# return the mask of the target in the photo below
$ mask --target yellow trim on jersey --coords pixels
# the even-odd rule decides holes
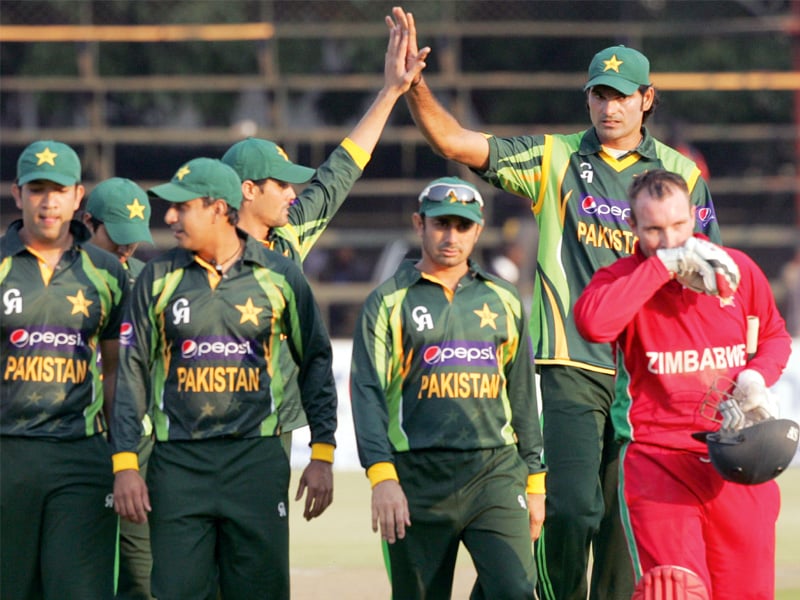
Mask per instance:
[[[217,271],[215,267],[208,262],[201,258],[199,255],[195,255],[195,261],[208,271],[208,276],[209,284],[212,290],[216,288],[222,279],[222,275]]]
[[[371,154],[362,148],[349,138],[345,138],[342,142],[341,145],[349,154],[359,168],[363,171],[364,169],[371,159]]]
[[[545,484],[546,472],[528,475],[526,489],[526,494],[546,494],[546,488]]]
[[[39,268],[46,287],[48,285],[50,281],[54,273],[54,269],[51,269],[43,256],[29,246],[26,246],[26,249],[33,255],[37,258]]]
[[[335,445],[324,443],[313,443],[311,446],[311,460],[318,460],[330,463],[334,463],[334,453]]]
[[[432,275],[421,271],[421,277],[435,283],[439,285],[443,288],[445,295],[449,302],[452,302],[455,291],[451,289],[439,279]]]
[[[135,452],[120,452],[112,455],[113,473],[117,473],[123,470],[139,470],[138,457]]]
[[[394,464],[387,462],[380,462],[374,464],[367,469],[367,476],[373,488],[379,483],[388,480],[400,481]]]
[[[539,366],[545,365],[558,366],[568,366],[603,374],[614,375],[616,371],[615,370],[597,366],[582,362],[565,359],[554,359],[536,358],[536,365]]]
[[[622,159],[617,159],[605,151],[605,147],[597,154],[601,159],[617,172],[621,172],[640,160],[641,156],[635,151],[625,155]]]
[[[567,337],[565,328],[558,305],[557,299],[548,285],[544,279],[541,280],[542,288],[547,297],[549,304],[553,308],[552,312],[554,329],[553,333],[554,337],[554,354],[557,356],[569,356],[567,341]]]

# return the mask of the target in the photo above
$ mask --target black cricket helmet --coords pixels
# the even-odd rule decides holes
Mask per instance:
[[[705,438],[711,462],[722,477],[726,480],[740,484],[753,485],[764,483],[780,475],[790,464],[796,453],[800,436],[800,426],[791,419],[767,419],[737,431],[718,431],[706,434]]]

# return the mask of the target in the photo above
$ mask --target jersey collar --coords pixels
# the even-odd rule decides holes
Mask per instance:
[[[3,255],[15,255],[27,249],[19,236],[19,231],[23,228],[23,223],[22,219],[18,219],[10,224],[2,240],[3,244]],[[69,230],[73,237],[73,247],[79,247],[90,240],[92,235],[87,226],[80,221],[72,219],[69,225]]]

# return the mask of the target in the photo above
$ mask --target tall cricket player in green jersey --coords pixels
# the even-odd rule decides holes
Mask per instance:
[[[636,174],[662,167],[685,177],[697,210],[697,229],[719,242],[719,232],[709,191],[695,163],[653,138],[643,124],[656,105],[656,93],[649,79],[649,59],[632,48],[614,46],[598,52],[592,60],[584,90],[592,128],[570,135],[521,136],[501,138],[464,128],[435,98],[422,77],[405,96],[414,120],[436,153],[468,166],[492,185],[529,200],[540,231],[531,328],[541,388],[545,458],[548,465],[547,519],[537,546],[540,597],[550,600],[585,600],[587,596],[587,570],[590,547],[594,558],[590,599],[629,600],[633,591],[633,570],[621,527],[617,494],[618,447],[610,418],[615,366],[609,345],[585,343],[575,328],[571,307],[596,270],[634,252],[636,239],[626,220],[629,210],[626,191]],[[409,54],[394,57],[410,66],[426,58],[431,49],[418,50],[413,16],[395,7],[393,25],[409,30]]]
[[[462,541],[470,553],[479,574],[471,598],[533,598],[536,575],[531,543],[538,536],[544,514],[544,478],[532,356],[526,318],[518,292],[511,284],[488,274],[469,258],[483,226],[483,201],[476,187],[458,178],[441,178],[428,185],[420,196],[419,212],[414,214],[415,229],[422,242],[422,259],[404,261],[393,277],[378,287],[366,300],[354,336],[351,381],[352,406],[360,460],[372,484],[372,524],[387,544],[393,598],[450,598],[456,555]]]
[[[311,426],[311,461],[299,483],[305,488],[309,473],[332,461],[336,420],[336,392],[332,373],[330,342],[309,286],[298,267],[235,227],[242,186],[236,172],[220,161],[201,157],[184,164],[169,183],[151,188],[151,193],[171,203],[164,219],[175,233],[179,247],[149,262],[137,280],[123,333],[117,401],[112,427],[116,509],[122,516],[141,523],[152,508],[150,520],[153,561],[152,591],[155,597],[211,598],[219,586],[223,598],[289,598],[288,511],[289,462],[280,442],[280,407],[284,397],[280,353],[291,352],[299,368],[301,400]],[[137,410],[143,397],[154,407],[155,446],[150,459],[146,486],[137,472],[136,451],[142,414]],[[304,515],[311,519],[330,505],[331,496],[309,487]]]
[[[41,598],[91,598],[110,600],[114,593],[114,564],[117,520],[113,510],[111,459],[106,437],[106,419],[114,391],[119,332],[128,280],[117,258],[89,243],[90,231],[74,217],[83,196],[80,161],[74,150],[65,144],[51,140],[31,143],[19,157],[12,193],[23,219],[13,222],[0,242],[0,296],[2,303],[0,326],[0,582],[3,597],[11,600]],[[97,360],[102,349],[102,368]]]

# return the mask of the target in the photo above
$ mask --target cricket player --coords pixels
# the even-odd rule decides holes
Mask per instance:
[[[93,235],[90,242],[117,256],[128,275],[131,288],[146,263],[132,256],[141,243],[154,243],[149,228],[151,208],[147,193],[137,184],[128,178],[114,177],[98,183],[88,196],[82,219]],[[119,567],[116,600],[151,600],[150,575],[152,568],[152,557],[150,549],[149,528],[147,523],[135,523],[123,518],[120,522],[119,541]],[[148,458],[152,450],[152,421],[149,414],[145,414],[142,423],[142,437],[137,451],[140,473],[145,477]]]
[[[61,142],[46,140],[32,143],[20,155],[11,192],[23,218],[12,223],[0,242],[0,297],[3,303],[0,324],[0,553],[0,587],[4,599],[113,598],[117,519],[113,509],[111,458],[106,438],[106,419],[114,391],[119,331],[129,281],[117,257],[89,243],[90,232],[80,221],[73,219],[84,195],[79,158],[72,148]],[[97,361],[102,349],[102,367]]]
[[[489,274],[469,258],[483,228],[483,200],[475,186],[457,178],[438,178],[419,195],[418,212],[413,215],[414,228],[421,241],[422,258],[403,261],[394,276],[374,290],[363,307],[354,336],[351,378],[351,396],[359,456],[372,486],[372,525],[387,545],[393,598],[449,598],[459,543],[463,542],[473,558],[478,575],[471,598],[532,598],[537,576],[530,542],[538,537],[544,517],[544,478],[532,356],[525,314],[517,291],[510,283]]]
[[[697,205],[695,227],[715,241],[720,237],[710,194],[695,163],[652,137],[644,124],[658,100],[650,79],[648,59],[634,48],[613,45],[598,52],[591,61],[584,89],[591,128],[573,134],[525,135],[503,138],[464,128],[437,100],[421,76],[405,96],[413,118],[436,153],[463,164],[496,187],[529,200],[538,225],[539,240],[530,325],[541,389],[545,456],[548,467],[547,520],[536,548],[539,571],[539,595],[546,600],[587,600],[587,571],[590,548],[593,556],[590,599],[630,600],[634,581],[619,516],[616,492],[618,452],[609,410],[614,396],[615,361],[606,344],[587,343],[575,329],[572,306],[595,271],[634,251],[636,239],[626,220],[630,210],[625,192],[635,176],[652,169],[667,168],[686,178],[693,204]],[[409,30],[409,55],[395,57],[412,65],[428,56],[429,48],[418,50],[413,16],[396,7],[389,25]]]
[[[140,524],[150,518],[153,559],[152,592],[156,598],[211,598],[218,588],[224,598],[289,598],[288,508],[289,460],[280,443],[280,406],[284,399],[280,353],[290,352],[298,365],[301,399],[311,427],[311,460],[299,483],[308,489],[310,517],[319,515],[332,501],[329,493],[308,483],[320,479],[314,472],[329,469],[335,443],[336,399],[330,343],[310,288],[298,267],[235,227],[241,200],[241,180],[229,166],[216,159],[198,158],[181,165],[170,182],[150,189],[150,193],[170,203],[165,219],[178,240],[178,247],[147,263],[136,284],[123,333],[118,392],[112,430],[115,506],[120,515]],[[140,404],[152,405],[156,442],[148,465],[147,484],[140,478],[136,454],[141,428]]]
[[[747,420],[753,422],[776,416],[766,388],[776,382],[791,353],[791,342],[764,273],[742,252],[713,245],[703,237],[692,237],[697,212],[682,176],[663,170],[654,170],[636,177],[630,191],[630,225],[639,240],[635,253],[597,271],[574,307],[577,330],[592,342],[611,343],[619,362],[616,378],[617,397],[612,410],[616,431],[625,440],[621,450],[619,491],[629,547],[637,579],[656,567],[668,565],[692,571],[704,584],[711,600],[774,598],[775,526],[779,508],[779,492],[775,481],[749,486],[724,480],[709,461],[707,445],[690,434],[710,428],[700,409],[708,391],[721,377],[736,383],[736,402],[745,419],[723,421],[722,427],[740,428]],[[759,318],[758,342],[752,359],[746,353],[748,316]],[[714,266],[710,277],[697,277],[707,263]]]
[[[269,140],[248,138],[232,145],[221,159],[236,171],[242,181],[242,201],[239,226],[271,249],[293,260],[300,266],[344,202],[363,172],[397,101],[408,88],[423,66],[420,62],[407,71],[404,65],[392,63],[384,70],[384,85],[368,109],[353,129],[316,170],[292,162],[281,147]],[[280,409],[287,452],[291,446],[291,431],[305,425],[307,420],[300,403],[296,372],[291,361],[287,361],[285,375],[285,399]],[[390,36],[388,51],[405,53],[408,39],[399,30]],[[307,183],[298,195],[293,186]],[[332,490],[332,473],[327,477]]]

